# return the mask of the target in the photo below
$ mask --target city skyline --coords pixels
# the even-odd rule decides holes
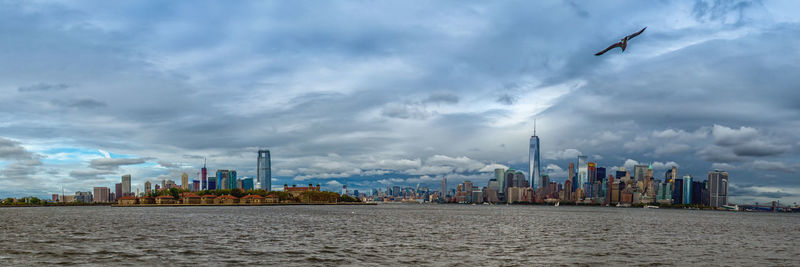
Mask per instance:
[[[268,147],[273,189],[286,184],[320,183],[327,188],[379,188],[396,185],[440,187],[444,177],[451,185],[466,180],[485,185],[499,166],[523,171],[530,179],[532,134],[537,137],[541,173],[560,183],[568,177],[567,165],[580,155],[613,173],[615,168],[649,164],[660,174],[675,164],[681,175],[701,176],[718,168],[731,174],[730,199],[737,202],[800,202],[800,143],[794,129],[800,129],[800,94],[796,91],[800,24],[793,2],[592,2],[544,1],[513,3],[387,2],[361,3],[356,10],[346,2],[228,4],[207,2],[64,3],[30,2],[0,4],[0,32],[11,42],[2,42],[4,77],[0,85],[0,196],[38,196],[108,187],[114,192],[124,173],[133,178],[119,190],[134,192],[148,181],[196,179],[206,157],[213,178],[217,170],[236,170],[238,177],[258,178],[257,150]],[[610,52],[595,58],[595,49],[644,26],[648,27],[624,53]],[[385,16],[359,10],[382,10]]]

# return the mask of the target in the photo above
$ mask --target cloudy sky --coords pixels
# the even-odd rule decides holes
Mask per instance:
[[[146,180],[176,179],[185,171],[195,178],[205,156],[210,169],[236,169],[240,176],[255,176],[257,148],[270,148],[273,158],[273,185],[319,183],[334,190],[342,185],[362,189],[421,184],[437,188],[443,176],[452,185],[467,179],[484,186],[496,166],[527,170],[527,145],[536,118],[546,172],[559,181],[566,179],[566,165],[582,154],[610,169],[652,162],[658,179],[670,165],[702,181],[711,169],[729,171],[733,202],[800,202],[800,16],[796,1],[473,1],[256,1],[110,1],[2,1],[0,9],[0,196],[20,196],[91,190],[93,186],[113,187],[123,173],[132,175],[134,189]],[[646,26],[647,30],[632,41],[624,54],[617,49],[597,58],[593,53]]]

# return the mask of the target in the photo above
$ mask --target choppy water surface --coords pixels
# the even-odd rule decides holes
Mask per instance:
[[[651,210],[627,208],[517,206],[416,205],[380,205],[376,206],[279,206],[247,207],[147,207],[137,208],[85,207],[0,208],[0,265],[83,264],[187,265],[192,264],[255,265],[375,265],[379,264],[402,265],[648,265],[655,264],[678,265],[799,265],[800,261],[800,217],[796,214],[750,213],[679,210]]]

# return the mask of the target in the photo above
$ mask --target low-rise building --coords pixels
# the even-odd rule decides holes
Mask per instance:
[[[215,201],[216,204],[228,205],[233,204],[238,204],[239,202],[239,198],[236,197],[231,195],[224,195],[216,198]]]
[[[200,203],[203,204],[215,204],[215,200],[217,197],[216,195],[208,194],[207,195],[203,195],[200,199]]]
[[[133,196],[123,196],[125,197],[121,197],[118,201],[118,205],[125,206],[126,206],[138,205],[137,198]]]
[[[240,199],[239,203],[244,204],[263,204],[265,199],[265,198],[259,195],[248,195],[241,198]]]
[[[201,197],[193,193],[184,193],[181,199],[181,203],[184,204],[201,204]]]
[[[313,191],[320,192],[320,186],[318,183],[316,186],[312,186],[312,184],[309,184],[308,187],[298,187],[294,185],[291,187],[285,184],[284,187],[284,192],[286,192],[292,195],[292,197],[296,197],[300,195],[302,193],[308,191]]]
[[[278,203],[280,198],[273,194],[269,194],[271,195],[267,195],[264,200],[264,203]]]
[[[155,198],[150,196],[144,196],[139,198],[139,204],[155,204]]]
[[[174,197],[166,195],[162,196],[160,196],[156,197],[155,202],[155,203],[160,205],[167,204],[174,204],[176,203]]]

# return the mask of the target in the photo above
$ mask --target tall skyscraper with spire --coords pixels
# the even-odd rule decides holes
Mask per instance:
[[[265,189],[263,190],[271,191],[271,167],[270,150],[258,150],[257,171],[257,179],[260,184],[260,189]]]
[[[201,170],[201,178],[200,176],[201,182],[201,186],[203,190],[206,190],[210,189],[208,185],[207,176],[206,160],[204,157],[204,164]]]
[[[535,190],[540,187],[542,187],[541,183],[540,166],[540,156],[539,139],[536,133],[536,124],[534,120],[534,134],[530,137],[529,156],[529,186]]]

